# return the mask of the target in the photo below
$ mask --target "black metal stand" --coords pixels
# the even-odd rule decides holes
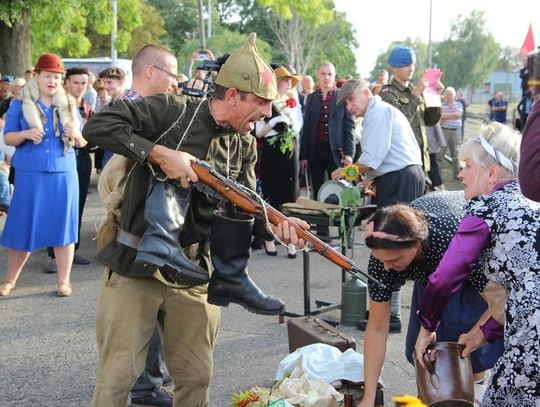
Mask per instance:
[[[341,302],[332,302],[315,300],[316,309],[312,310],[311,307],[310,281],[310,269],[309,250],[303,251],[303,289],[304,307],[303,314],[293,313],[287,311],[279,315],[279,322],[284,323],[284,317],[295,317],[311,315],[318,315],[341,308]],[[318,227],[338,226],[339,219],[335,219],[331,226],[328,215],[309,215],[290,212],[286,216],[293,216],[307,222],[314,229]],[[375,205],[368,205],[358,208],[360,209],[354,225],[352,225],[352,229],[373,213],[376,209]],[[347,243],[342,239],[340,239],[341,254],[347,255]],[[346,279],[346,271],[342,269],[341,278],[343,283]],[[325,319],[325,321],[335,326],[339,322]],[[349,237],[352,239],[352,246],[354,246],[354,230]],[[351,259],[354,253],[351,249]],[[347,224],[350,225],[347,218]]]

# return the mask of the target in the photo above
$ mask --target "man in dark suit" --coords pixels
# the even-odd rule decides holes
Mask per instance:
[[[352,164],[355,151],[354,132],[355,124],[352,115],[342,106],[336,104],[338,92],[335,85],[335,66],[329,62],[323,62],[319,67],[317,74],[319,89],[307,97],[304,115],[304,123],[301,135],[300,158],[302,174],[309,169],[312,181],[314,196],[316,197],[321,186],[334,170],[340,166]]]

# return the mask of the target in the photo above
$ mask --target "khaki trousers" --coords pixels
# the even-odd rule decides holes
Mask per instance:
[[[158,310],[163,314],[163,323],[159,325],[165,362],[174,381],[174,407],[207,407],[209,398],[208,391],[212,375],[213,365],[213,349],[219,328],[220,318],[220,308],[207,303],[207,286],[202,286],[186,289],[178,289],[166,286],[154,278],[142,279],[125,277],[105,269],[97,305],[96,330],[99,358],[98,376],[92,403],[93,407],[121,407],[126,405],[130,389],[144,368],[150,339],[157,323]]]

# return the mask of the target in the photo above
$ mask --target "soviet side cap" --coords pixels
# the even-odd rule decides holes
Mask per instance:
[[[270,66],[259,54],[256,47],[256,32],[249,35],[248,43],[240,49],[233,52],[221,67],[217,76],[215,83],[227,88],[234,88],[240,91],[252,93],[262,98],[269,100],[273,100],[278,97],[276,77],[273,70]]]
[[[352,96],[355,91],[359,88],[368,88],[369,86],[368,82],[361,78],[350,79],[343,85],[339,91],[337,98],[336,105],[343,105],[348,98]]]

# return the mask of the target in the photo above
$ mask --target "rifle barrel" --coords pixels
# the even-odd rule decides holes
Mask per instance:
[[[258,216],[262,216],[266,215],[268,219],[273,225],[277,225],[282,222],[286,221],[295,228],[297,235],[311,246],[313,250],[357,278],[361,275],[386,289],[383,283],[356,267],[352,261],[341,253],[322,241],[307,230],[303,229],[294,218],[289,218],[268,204],[260,201],[255,198],[233,181],[226,178],[219,174],[206,162],[200,160],[192,161],[192,167],[201,182],[215,191],[224,198],[230,201],[244,211]]]

